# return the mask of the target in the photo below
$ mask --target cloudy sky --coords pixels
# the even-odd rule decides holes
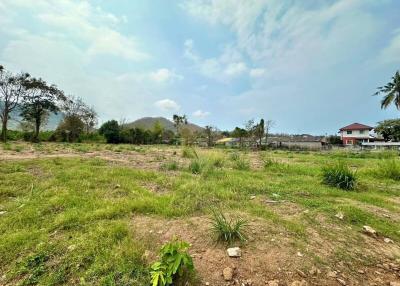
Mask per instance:
[[[396,0],[200,0],[112,0],[0,0],[0,64],[13,71],[25,71],[56,84],[68,94],[80,96],[98,110],[102,122],[112,118],[133,120],[143,116],[161,116],[172,117],[173,113],[186,114],[192,122],[202,125],[211,124],[225,130],[242,125],[247,119],[264,117],[276,121],[275,132],[326,134],[336,132],[338,128],[353,122],[374,124],[381,119],[399,117],[400,112],[392,108],[382,112],[379,106],[379,98],[371,96],[377,87],[387,82],[400,66],[400,1]]]

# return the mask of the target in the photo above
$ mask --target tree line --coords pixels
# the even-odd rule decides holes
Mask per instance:
[[[4,66],[0,65],[0,118],[2,123],[1,138],[3,142],[7,141],[8,126],[10,119],[22,119],[21,124],[22,128],[30,134],[30,140],[34,142],[38,142],[40,132],[51,114],[63,113],[64,117],[58,126],[53,138],[54,140],[73,141],[84,132],[89,133],[93,130],[97,123],[97,114],[93,107],[88,106],[81,98],[66,95],[62,90],[55,85],[47,83],[44,79],[32,77],[29,73],[22,73],[15,74],[5,69]]]

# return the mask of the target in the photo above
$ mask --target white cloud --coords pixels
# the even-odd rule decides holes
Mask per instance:
[[[255,69],[251,69],[249,73],[251,77],[258,78],[258,77],[262,77],[265,73],[265,69],[261,68],[253,68]]]
[[[162,110],[163,111],[178,111],[180,108],[180,106],[174,101],[170,99],[164,99],[155,102],[155,106]]]
[[[388,46],[381,51],[379,59],[380,57],[381,62],[386,63],[395,63],[400,62],[400,29],[398,29],[394,34],[394,35]]]
[[[246,64],[243,62],[238,62],[234,63],[230,63],[226,68],[224,72],[229,76],[236,77],[234,76],[238,76],[246,72],[247,70]]]
[[[191,15],[202,20],[211,25],[225,25],[235,34],[236,38],[229,48],[236,57],[248,58],[252,64],[268,70],[268,75],[278,76],[297,75],[302,72],[328,68],[334,65],[345,64],[354,55],[353,50],[358,49],[357,55],[362,55],[361,50],[369,48],[368,44],[372,41],[379,24],[370,12],[364,8],[379,4],[372,1],[350,0],[322,1],[315,5],[311,10],[309,5],[302,1],[261,0],[238,1],[234,0],[186,0],[182,6]],[[220,56],[215,58],[221,65],[226,49]],[[260,76],[260,71],[250,71],[250,76]],[[228,65],[239,61],[232,57]]]
[[[161,83],[169,82],[177,80],[182,80],[183,78],[183,76],[176,73],[175,72],[165,68],[162,68],[150,73],[149,76],[150,79],[156,82]]]
[[[87,55],[92,57],[98,55],[111,55],[123,58],[128,60],[141,61],[150,57],[138,47],[138,42],[135,38],[121,34],[116,28],[119,24],[127,22],[124,16],[118,17],[113,14],[104,11],[99,7],[93,6],[90,2],[86,1],[52,0],[24,1],[20,0],[4,0],[7,7],[12,7],[28,9],[37,19],[48,26],[51,30],[69,37],[86,46]],[[48,33],[41,35],[45,37]]]
[[[193,116],[199,118],[204,118],[210,115],[210,112],[206,111],[202,111],[200,108],[198,111],[197,109],[194,113],[193,111]]]

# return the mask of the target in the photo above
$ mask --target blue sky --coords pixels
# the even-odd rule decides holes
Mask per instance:
[[[342,126],[355,122],[373,125],[382,119],[399,117],[400,111],[393,109],[381,110],[378,97],[371,96],[377,87],[386,83],[400,66],[400,0],[312,0],[308,1],[282,0],[182,0],[178,1],[118,0],[69,1],[65,0],[0,0],[0,63],[15,72],[23,70],[56,84],[68,94],[79,96],[97,109],[102,122],[111,118],[133,120],[143,116],[159,116],[172,117],[173,113],[187,114],[190,121],[202,125],[211,124],[223,130],[241,126],[249,119],[271,119],[276,123],[273,132],[325,134],[335,133]]]

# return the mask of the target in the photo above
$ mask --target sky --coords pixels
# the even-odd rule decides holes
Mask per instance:
[[[169,118],[174,114],[186,114],[190,121],[200,125],[212,125],[224,130],[243,125],[249,119],[274,120],[273,132],[322,135],[336,133],[340,127],[356,122],[372,125],[381,120],[400,117],[400,111],[392,107],[386,110],[380,110],[380,97],[372,96],[377,87],[387,83],[400,67],[400,0],[193,0],[86,0],[0,0],[0,64],[14,72],[24,71],[55,84],[68,94],[81,97],[98,111],[101,123],[111,119],[132,121],[144,116],[163,116]]]

